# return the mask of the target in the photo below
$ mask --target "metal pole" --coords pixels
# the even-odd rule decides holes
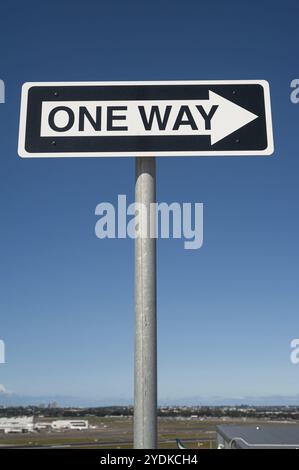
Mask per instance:
[[[134,395],[134,449],[157,449],[157,346],[156,307],[156,239],[149,236],[149,229],[146,237],[138,235],[135,239],[135,372]],[[144,220],[145,216],[144,212],[139,212],[140,231],[145,227],[149,228],[150,203],[156,203],[156,163],[154,157],[137,157],[136,162],[135,202],[144,204],[147,214],[147,220]]]

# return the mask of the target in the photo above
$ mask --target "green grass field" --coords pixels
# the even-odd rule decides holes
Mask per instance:
[[[77,448],[125,449],[132,448],[133,432],[133,421],[131,417],[110,417],[100,418],[93,416],[88,416],[89,424],[97,428],[83,431],[46,431],[23,434],[0,434],[0,446],[69,446]],[[180,439],[186,447],[195,449],[207,449],[216,447],[216,425],[225,422],[222,420],[218,419],[201,419],[158,418],[158,447],[162,449],[172,449],[176,448],[176,438]],[[225,423],[244,423],[244,420],[239,419],[231,420],[226,419]],[[248,423],[257,421],[247,420]],[[263,422],[259,420],[259,425]]]

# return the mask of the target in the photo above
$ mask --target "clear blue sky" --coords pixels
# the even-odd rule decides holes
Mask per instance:
[[[299,393],[299,367],[290,363],[290,341],[299,336],[299,297],[298,293],[299,249],[298,203],[299,199],[299,105],[292,104],[289,97],[291,80],[299,77],[297,45],[299,41],[298,17],[299,7],[296,1],[213,1],[209,2],[168,0],[134,1],[35,1],[17,2],[13,0],[1,5],[0,56],[0,77],[6,84],[6,105],[0,105],[0,287],[0,337],[6,341],[7,364],[0,366],[0,381],[8,390],[21,395],[69,395],[86,398],[131,398],[133,386],[134,301],[133,296],[133,240],[99,240],[94,236],[95,206],[102,201],[116,201],[117,194],[125,194],[133,201],[134,159],[46,159],[22,160],[16,155],[21,84],[28,81],[166,80],[266,79],[270,82],[274,123],[275,153],[273,157],[247,158],[158,158],[158,200],[168,202],[204,202],[204,247],[197,251],[185,251],[181,240],[161,240],[158,244],[158,309],[159,395],[162,399],[198,396],[234,396],[293,395]]]

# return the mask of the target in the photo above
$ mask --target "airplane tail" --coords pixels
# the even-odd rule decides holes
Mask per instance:
[[[180,439],[176,439],[176,441],[178,449],[187,449],[182,443]]]

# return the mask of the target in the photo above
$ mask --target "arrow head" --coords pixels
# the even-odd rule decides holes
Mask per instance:
[[[211,121],[211,145],[212,145],[256,119],[258,116],[227,99],[209,90],[209,101],[211,105],[219,105]]]

